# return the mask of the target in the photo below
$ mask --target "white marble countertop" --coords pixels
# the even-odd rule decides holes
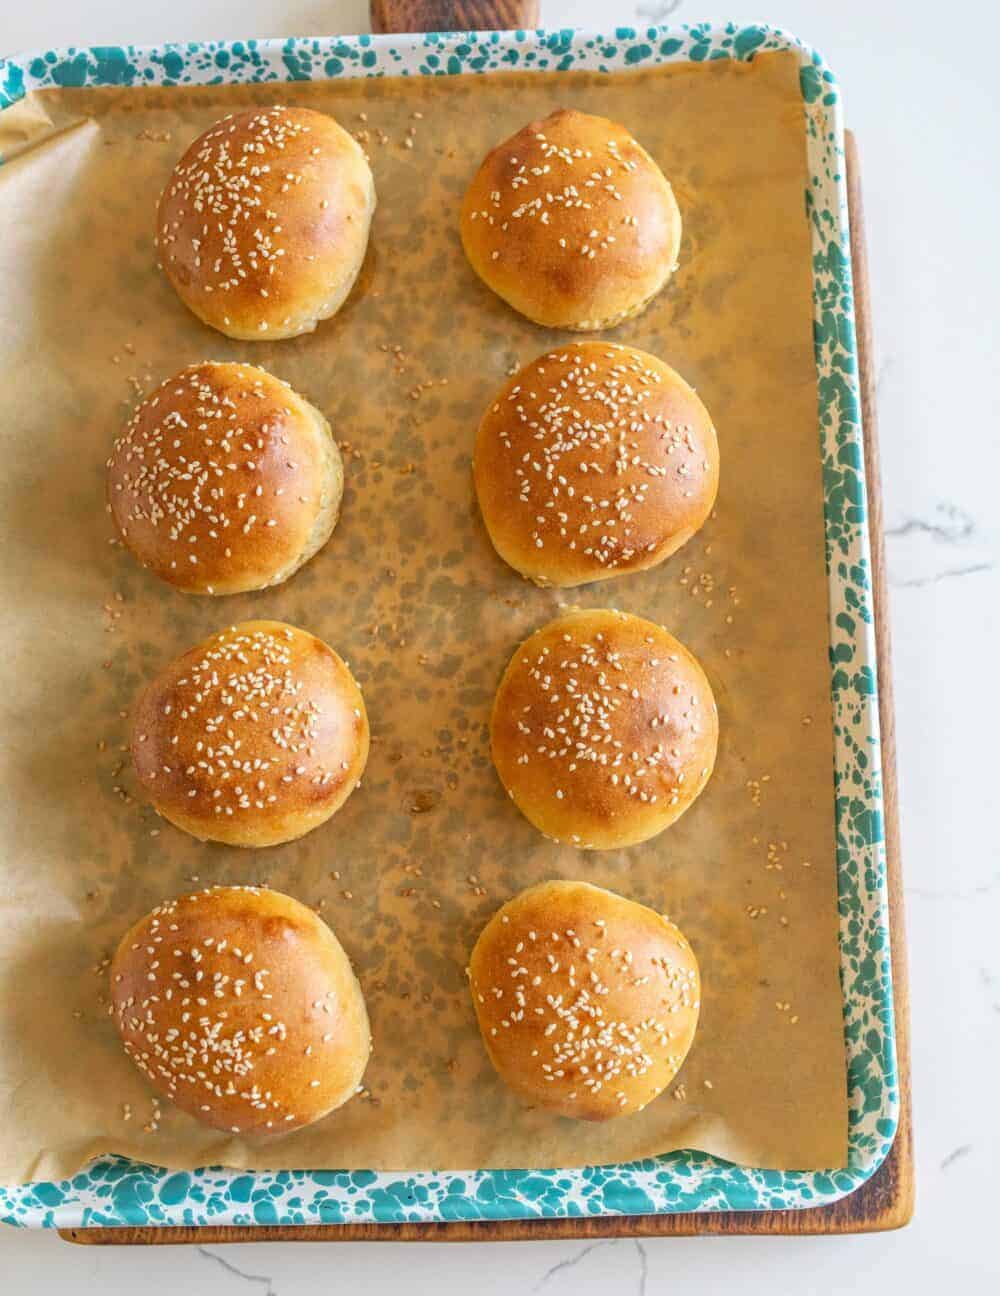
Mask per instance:
[[[789,28],[821,50],[841,81],[847,114],[861,147],[872,276],[893,637],[912,1000],[918,1205],[914,1223],[902,1233],[859,1238],[624,1241],[461,1246],[340,1245],[78,1250],[49,1235],[0,1228],[0,1290],[6,1293],[241,1293],[292,1296],[319,1291],[526,1293],[666,1292],[680,1279],[693,1290],[738,1282],[741,1292],[855,1293],[950,1291],[970,1296],[1000,1292],[1000,1254],[994,1240],[994,1162],[1000,1153],[1000,851],[992,824],[993,762],[986,739],[1000,720],[989,664],[1000,602],[1000,539],[994,495],[1000,464],[997,302],[1000,298],[1000,258],[996,253],[1000,103],[992,55],[1000,44],[1000,11],[992,0],[838,0],[718,0],[710,10],[696,0],[603,4],[595,0],[542,0],[547,24],[605,28],[635,20],[763,19]],[[365,31],[368,5],[327,0],[86,0],[6,0],[0,6],[0,51],[65,45]]]

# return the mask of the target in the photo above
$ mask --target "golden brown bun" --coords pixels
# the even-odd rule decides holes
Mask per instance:
[[[545,836],[586,849],[613,849],[646,841],[674,822],[697,797],[713,771],[718,739],[718,715],[710,685],[696,659],[664,628],[638,617],[611,610],[575,611],[544,626],[516,649],[498,689],[491,718],[491,750],[499,778],[517,807]]]
[[[280,584],[324,546],[338,519],[344,480],[342,458],[325,417],[286,384],[255,365],[207,362],[190,366],[162,384],[135,411],[108,459],[108,498],[113,517],[124,542],[142,564],[179,589],[198,594],[232,594]]]
[[[488,1055],[501,1078],[526,1101],[565,1116],[599,1122],[641,1110],[671,1083],[690,1049],[699,1017],[700,982],[697,962],[689,944],[673,923],[645,906],[580,881],[550,881],[527,889],[503,906],[484,928],[471,955],[469,973],[473,1002]]]
[[[147,687],[136,704],[130,746],[136,772],[159,814],[199,839],[260,848],[294,840],[321,824],[337,811],[360,781],[369,752],[369,726],[361,693],[344,661],[321,640],[300,629],[276,621],[248,621],[217,633],[172,662]]]
[[[347,1101],[358,1088],[370,1054],[370,1029],[363,996],[346,954],[333,932],[308,908],[288,896],[260,887],[215,887],[166,902],[135,924],[122,940],[110,965],[112,1012],[127,1053],[157,1090],[186,1112],[213,1127],[237,1133],[287,1132],[318,1120]]]
[[[521,574],[541,585],[572,586],[656,566],[691,538],[711,513],[718,488],[719,462],[717,439],[709,414],[692,388],[669,365],[635,348],[588,340],[554,350],[521,369],[499,394],[480,423],[474,455],[475,484],[484,521],[498,554]]]
[[[165,272],[183,302],[200,320],[230,337],[247,340],[276,340],[309,332],[340,308],[352,287],[364,259],[375,201],[373,177],[360,146],[332,117],[308,109],[273,106],[223,118],[193,142],[176,167],[159,201],[156,243]]]
[[[675,267],[681,238],[681,218],[671,187],[654,161],[621,124],[573,110],[559,110],[543,120],[533,122],[488,154],[465,194],[460,223],[462,242],[473,269],[494,292],[531,320],[548,327],[587,331],[610,327],[640,312],[667,282]]]

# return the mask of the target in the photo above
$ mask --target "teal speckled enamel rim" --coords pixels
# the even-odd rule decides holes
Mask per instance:
[[[835,779],[841,963],[849,1085],[849,1168],[826,1172],[782,1172],[740,1167],[691,1151],[629,1164],[568,1170],[436,1172],[304,1171],[250,1173],[211,1169],[178,1174],[117,1158],[101,1159],[69,1180],[0,1188],[0,1220],[27,1226],[68,1227],[132,1225],[283,1224],[587,1217],[597,1215],[803,1208],[831,1202],[854,1190],[876,1171],[890,1148],[897,1124],[898,1098],[882,815],[881,769],[871,580],[840,101],[836,81],[819,56],[795,37],[770,27],[701,24],[674,28],[620,28],[608,36],[564,31],[338,37],[62,50],[0,62],[0,110],[40,87],[299,81],[343,77],[454,75],[509,70],[619,70],[679,61],[750,59],[760,51],[793,50],[800,56],[810,178],[805,201],[812,231],[815,345],[820,401],[820,447],[823,459],[835,742]]]

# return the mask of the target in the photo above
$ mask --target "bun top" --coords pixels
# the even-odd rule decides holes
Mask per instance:
[[[621,124],[573,110],[560,110],[523,128],[488,154],[465,194],[460,225],[463,244],[473,269],[494,292],[531,320],[548,327],[588,330],[607,328],[640,311],[663,286],[676,266],[682,220],[670,186],[654,161]]]
[[[156,243],[165,272],[183,301],[202,321],[233,337],[247,340],[284,338],[308,331],[341,306],[363,261],[375,199],[371,173],[361,148],[330,116],[307,109],[275,106],[227,116],[194,141],[178,163],[159,201]]]
[[[670,367],[642,350],[587,340],[550,351],[519,371],[500,393],[480,422],[474,457],[475,484],[484,520],[497,552],[520,573],[541,584],[569,586],[653,567],[674,552],[699,529],[711,512],[717,492],[719,468],[718,444],[710,416],[693,389]]]
[[[266,846],[293,839],[324,821],[341,805],[360,780],[368,755],[369,731],[362,695],[344,662],[330,647],[309,633],[278,621],[247,621],[216,634],[172,662],[146,688],[135,708],[131,745],[136,774],[159,811],[172,822],[199,837],[249,846]]]
[[[544,626],[516,649],[497,691],[491,719],[491,750],[498,775],[518,809],[546,836],[584,848],[607,849],[632,845],[654,836],[678,818],[704,788],[714,766],[718,734],[718,714],[709,684],[697,660],[665,629],[641,618],[610,610],[575,611]]]
[[[245,364],[204,362],[190,366],[160,385],[135,411],[108,459],[108,498],[113,518],[126,544],[145,566],[179,589],[198,594],[228,594],[261,588],[290,574],[309,547],[315,526],[331,506],[331,463],[339,463],[339,452],[322,417],[286,384],[259,368]]]
[[[257,887],[216,887],[163,903],[131,928],[119,945],[110,969],[112,1012],[127,1053],[159,1091],[205,1124],[236,1133],[282,1133],[315,1121],[350,1098],[360,1083],[370,1051],[370,1031],[362,994],[344,951],[331,930],[312,911],[286,895]]]
[[[576,881],[551,881],[529,888],[504,905],[485,927],[470,957],[469,975],[473,1001],[486,1048],[501,1078],[526,1100],[564,1116],[600,1121],[639,1111],[672,1081],[690,1049],[699,1016],[701,990],[698,966],[690,946],[675,924],[654,911],[606,890]]]

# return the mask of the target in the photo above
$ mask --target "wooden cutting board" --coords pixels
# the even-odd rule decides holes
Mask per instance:
[[[63,1239],[88,1245],[146,1245],[264,1241],[513,1241],[740,1234],[839,1234],[888,1230],[907,1225],[913,1213],[914,1185],[910,1083],[909,1005],[900,856],[894,713],[868,273],[856,140],[848,131],[846,145],[858,352],[868,494],[883,764],[884,819],[900,1094],[900,1119],[896,1139],[884,1164],[863,1187],[832,1205],[809,1210],[758,1212],[726,1212],[553,1220],[480,1221],[421,1224],[360,1223],[322,1226],[246,1227],[110,1228],[60,1230]],[[415,0],[371,0],[372,27],[377,32],[530,28],[539,25],[539,4],[531,0],[457,0],[453,3]]]

